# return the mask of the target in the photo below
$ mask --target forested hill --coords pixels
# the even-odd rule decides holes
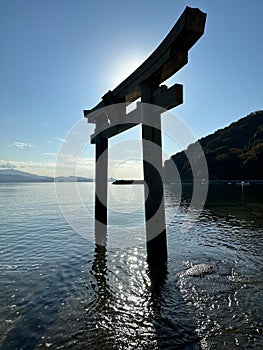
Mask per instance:
[[[252,113],[223,129],[219,129],[218,131],[199,140],[205,154],[208,166],[210,180],[263,180],[263,111],[258,111]],[[192,181],[192,171],[188,160],[184,151],[174,155],[165,162],[165,176],[167,181],[173,181],[174,177],[172,169],[172,162],[174,162],[178,170],[182,180]],[[187,150],[188,152],[196,148],[191,144]],[[195,154],[193,158],[198,159],[198,154]]]

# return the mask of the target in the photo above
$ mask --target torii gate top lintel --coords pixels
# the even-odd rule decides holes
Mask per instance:
[[[159,90],[165,98],[165,95],[170,96],[163,105],[160,101],[160,96],[156,98],[156,101],[146,101],[167,109],[172,108],[182,103],[182,87],[179,83],[168,89],[165,88],[160,90],[159,88],[162,83],[169,78],[184,66],[188,61],[188,51],[198,40],[202,36],[204,32],[206,18],[206,14],[197,8],[192,8],[187,6],[182,14],[171,30],[161,43],[151,55],[128,77],[112,91],[110,90],[102,97],[102,101],[90,110],[84,110],[84,116],[88,118],[88,122],[97,124],[100,118],[100,114],[92,113],[106,106],[123,102],[130,103],[141,97],[143,98],[141,91],[141,87],[143,83],[147,83],[151,88],[153,93]],[[171,98],[173,98],[173,102],[167,103]],[[175,99],[175,94],[178,97]],[[158,95],[158,91],[155,95]]]

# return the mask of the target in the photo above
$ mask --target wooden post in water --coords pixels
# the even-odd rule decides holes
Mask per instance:
[[[108,194],[108,137],[103,137],[102,130],[103,132],[103,127],[107,122],[107,118],[104,116],[97,120],[96,125],[96,130],[98,134],[96,138],[96,154],[95,177],[95,242],[97,245],[101,245],[105,246],[107,239],[107,232],[108,216],[107,212]]]
[[[167,261],[167,245],[166,232],[165,211],[164,202],[163,179],[162,150],[161,119],[161,113],[149,104],[142,106],[142,138],[143,160],[143,168],[145,188],[145,210],[146,232],[147,260],[153,265],[163,263]],[[152,86],[148,83],[144,82],[140,85],[141,93],[141,101],[147,103],[152,103],[153,99],[153,95]]]
[[[95,242],[97,245],[101,245],[105,246],[107,238],[107,206],[108,182],[108,138],[102,136],[100,133],[96,139],[96,157],[95,180]]]

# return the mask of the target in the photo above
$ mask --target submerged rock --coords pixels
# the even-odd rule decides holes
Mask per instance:
[[[204,263],[200,264],[194,265],[192,267],[186,270],[186,275],[190,276],[199,277],[203,276],[205,274],[209,274],[215,272],[215,268],[213,265],[203,264]]]

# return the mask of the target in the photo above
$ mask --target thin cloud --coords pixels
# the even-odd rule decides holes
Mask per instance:
[[[45,154],[44,152],[44,155],[53,156],[57,156],[57,153],[50,152],[46,152]]]
[[[4,162],[0,160],[0,168],[3,169],[13,169],[18,167],[16,165],[9,162],[5,163],[1,163]]]
[[[49,176],[53,176],[56,163],[55,161],[49,162],[44,162],[24,161],[5,161],[0,159],[0,168],[5,168],[21,170],[31,173],[39,175]]]
[[[57,164],[55,157],[52,160],[39,162],[31,161],[9,161],[0,159],[0,169],[9,169],[13,168],[38,175],[49,176],[70,176],[75,175],[92,178],[95,177],[95,159],[90,157],[84,158],[80,158],[74,155],[68,154],[60,155],[60,159]],[[109,162],[108,177],[132,179],[138,179],[142,178],[142,162],[135,160],[128,160],[123,162],[116,159],[110,159]]]
[[[67,141],[63,138],[58,137],[54,138],[54,139],[60,142],[66,143]]]
[[[35,146],[29,143],[24,142],[14,141],[12,146],[14,146],[20,149],[29,148],[33,147]]]

